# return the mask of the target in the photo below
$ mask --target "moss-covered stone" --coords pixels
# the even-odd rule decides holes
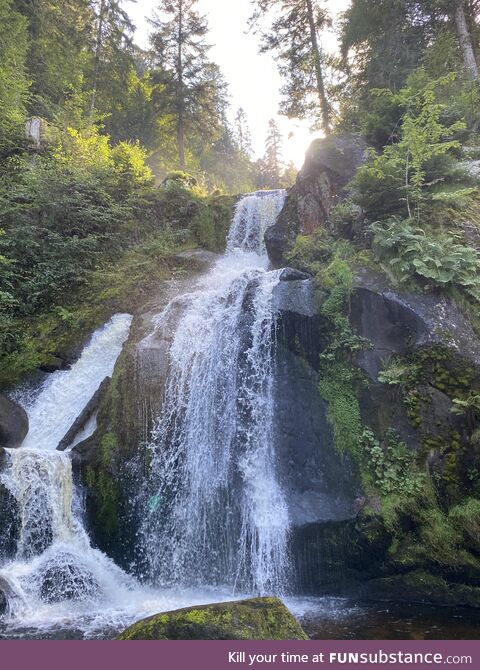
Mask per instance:
[[[443,578],[422,570],[418,570],[403,574],[399,574],[370,581],[365,584],[362,590],[363,597],[380,600],[403,602],[411,602],[458,606],[480,607],[480,588],[475,586],[449,582]]]
[[[308,639],[299,624],[281,601],[276,598],[266,597],[240,601],[185,608],[175,611],[159,614],[136,623],[122,633],[119,639],[124,640],[304,640]]]

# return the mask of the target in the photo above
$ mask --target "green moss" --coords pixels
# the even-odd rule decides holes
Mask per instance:
[[[465,544],[477,552],[480,552],[480,500],[473,498],[467,498],[464,502],[453,507],[449,513],[449,518],[452,524],[462,533]]]
[[[360,442],[363,431],[363,426],[360,413],[360,409],[353,384],[352,371],[345,364],[335,361],[323,366],[319,384],[319,391],[323,398],[328,404],[328,418],[333,428],[335,443],[338,450],[342,453],[346,452],[359,457]]]
[[[305,640],[307,637],[298,623],[279,599],[269,597],[188,608],[161,614],[139,622],[127,629],[119,638],[123,640],[156,640],[169,639],[173,640],[188,639],[207,640],[211,639],[224,640],[241,640],[254,639],[277,640],[288,639]]]
[[[119,524],[118,513],[118,507],[120,496],[119,487],[113,472],[114,454],[118,447],[117,437],[111,433],[107,433],[103,437],[99,445],[94,463],[86,467],[85,482],[93,499],[96,510],[96,523],[101,526],[106,534],[112,536],[117,532]]]

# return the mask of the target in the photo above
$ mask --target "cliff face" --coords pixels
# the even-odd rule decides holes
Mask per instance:
[[[275,225],[268,229],[265,239],[270,259],[275,267],[286,266],[285,255],[293,246],[298,234],[311,234],[320,227],[327,224],[330,211],[346,194],[345,188],[353,177],[357,169],[363,163],[366,146],[362,139],[352,135],[341,137],[328,137],[314,141],[307,152],[304,166],[300,172],[296,183],[290,192],[283,210]]]
[[[305,374],[315,381],[311,384],[321,398],[316,406],[297,403],[296,435],[321,422],[323,431],[316,431],[316,454],[320,455],[321,467],[312,460],[312,471],[337,481],[336,513],[327,518],[304,515],[305,524],[297,526],[292,539],[299,583],[304,590],[355,589],[364,597],[480,605],[480,501],[479,413],[473,407],[480,388],[480,342],[465,308],[438,291],[405,288],[373,262],[362,239],[359,250],[335,256],[335,249],[342,246],[342,234],[328,217],[333,205],[349,194],[346,185],[363,158],[360,145],[350,137],[314,142],[304,167],[275,226],[268,231],[266,238],[272,264],[277,265],[288,255],[295,266],[312,274],[292,283],[280,304],[283,339],[290,357],[302,363],[302,374],[290,367],[290,387],[294,389]],[[330,439],[341,458],[338,469],[324,452]],[[343,147],[342,161],[332,166],[332,148]],[[291,253],[297,235],[302,234],[302,243]],[[293,402],[285,383],[285,404]],[[309,508],[314,511],[316,502],[312,496]],[[287,272],[295,278],[295,267]]]

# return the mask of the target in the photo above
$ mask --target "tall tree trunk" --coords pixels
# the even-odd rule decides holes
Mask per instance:
[[[326,95],[322,67],[322,58],[316,30],[315,19],[312,0],[306,0],[307,11],[314,57],[318,93],[319,97],[322,120],[322,126],[326,135],[330,134],[331,130],[330,107]]]
[[[185,170],[185,105],[184,92],[183,67],[183,0],[179,0],[178,50],[177,61],[177,75],[178,79],[177,98],[177,137],[179,164],[180,170]]]
[[[457,0],[454,15],[455,26],[464,61],[465,68],[469,75],[472,79],[478,81],[479,77],[479,71],[477,61],[476,61],[474,48],[471,36],[468,28],[468,24],[463,0]]]
[[[102,49],[102,43],[103,31],[105,20],[106,0],[101,0],[99,12],[97,33],[96,37],[94,59],[94,68],[91,99],[90,110],[90,116],[92,120],[96,107],[96,103],[98,87]]]

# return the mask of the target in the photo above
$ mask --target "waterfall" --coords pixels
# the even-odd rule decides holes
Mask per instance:
[[[194,291],[173,299],[156,319],[155,331],[167,341],[165,367],[167,375],[164,394],[146,450],[149,473],[138,484],[138,499],[131,502],[142,515],[138,536],[138,571],[144,570],[143,586],[92,545],[83,523],[81,493],[74,486],[69,452],[57,452],[56,447],[106,376],[110,376],[130,329],[130,315],[116,315],[93,336],[72,368],[51,374],[38,390],[17,397],[29,414],[30,430],[21,448],[8,450],[0,480],[14,504],[15,556],[0,556],[0,590],[7,595],[8,609],[0,626],[8,626],[9,636],[29,636],[30,631],[72,630],[88,638],[114,634],[135,620],[157,612],[255,593],[285,593],[289,583],[289,514],[277,472],[272,426],[276,314],[272,304],[272,292],[279,279],[279,271],[269,271],[263,238],[266,228],[273,224],[284,203],[284,191],[249,194],[238,202],[228,238],[227,250],[209,273],[200,279]],[[94,417],[82,431],[82,437],[89,437],[96,427]]]
[[[281,593],[287,587],[289,518],[285,499],[276,474],[272,426],[273,414],[273,360],[275,344],[276,318],[272,303],[272,292],[279,279],[279,271],[269,272],[263,237],[266,228],[274,223],[284,203],[285,191],[248,194],[238,203],[228,239],[227,251],[194,292],[172,301],[156,321],[159,332],[169,321],[172,311],[181,313],[170,349],[169,372],[161,411],[148,446],[151,462],[151,475],[140,538],[141,545],[151,580],[166,586],[177,585],[223,584],[258,593]]]
[[[7,450],[7,466],[1,476],[1,482],[15,502],[17,521],[16,556],[12,559],[3,559],[0,571],[1,587],[7,585],[10,595],[8,616],[13,621],[44,621],[44,617],[65,616],[64,608],[48,610],[48,605],[68,602],[80,604],[81,608],[91,608],[93,602],[100,602],[120,589],[128,589],[130,580],[113,562],[100,552],[92,548],[79,511],[80,505],[73,485],[71,461],[68,454],[55,451],[58,442],[90,399],[104,378],[112,374],[114,365],[129,332],[131,316],[119,314],[94,334],[79,359],[70,369],[52,374],[32,398],[25,394],[23,400],[30,422],[29,432],[21,448]]]

